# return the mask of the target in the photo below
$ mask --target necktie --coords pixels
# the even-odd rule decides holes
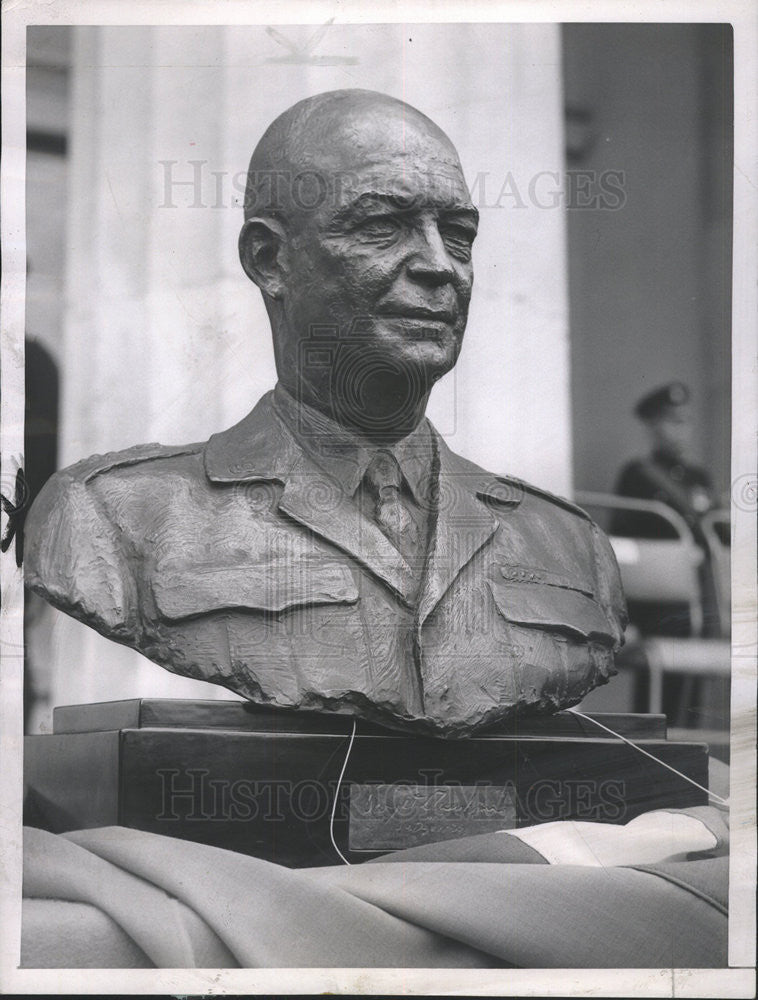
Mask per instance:
[[[375,503],[374,519],[379,527],[408,562],[413,563],[418,543],[418,530],[402,499],[401,493],[402,475],[397,460],[391,452],[381,449],[375,455],[367,469],[365,479]]]

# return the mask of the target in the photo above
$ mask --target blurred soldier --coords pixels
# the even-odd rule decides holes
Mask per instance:
[[[701,517],[715,505],[712,481],[706,470],[688,462],[688,456],[692,433],[692,417],[689,405],[690,391],[682,382],[672,382],[645,395],[635,407],[635,414],[644,424],[650,440],[650,453],[646,458],[632,461],[624,467],[619,477],[615,491],[617,495],[646,500],[655,500],[665,503],[683,517],[699,544],[705,545],[701,524]],[[644,513],[618,512],[613,529],[615,534],[652,538],[676,538],[676,532],[661,519]]]
[[[704,553],[699,573],[704,622],[702,635],[719,636],[720,629],[710,553],[702,526],[702,516],[717,505],[711,478],[706,470],[692,463],[689,456],[693,422],[690,406],[690,391],[684,383],[675,381],[654,390],[640,399],[633,412],[644,423],[650,442],[650,451],[647,457],[631,461],[621,471],[615,490],[617,495],[644,500],[654,500],[666,504],[684,519]],[[677,607],[657,603],[650,606],[630,601],[630,617],[644,633],[688,635],[691,627],[688,613]],[[611,534],[651,539],[670,539],[678,537],[676,529],[657,515],[643,512],[616,511],[611,528]]]

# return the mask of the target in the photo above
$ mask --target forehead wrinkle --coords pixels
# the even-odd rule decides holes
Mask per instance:
[[[465,202],[455,199],[448,201],[431,201],[420,198],[414,198],[409,201],[402,196],[384,191],[363,191],[350,200],[336,212],[333,218],[333,222],[339,222],[359,213],[363,210],[370,210],[372,204],[386,204],[394,210],[403,213],[410,213],[432,207],[449,214],[463,215],[477,223],[479,218],[479,214],[476,208],[469,202]]]
[[[473,212],[478,217],[459,164],[434,158],[419,164],[408,157],[378,158],[355,169],[345,169],[334,173],[325,181],[337,200],[347,205],[360,207],[361,203],[380,200],[405,210],[425,204],[441,209]]]

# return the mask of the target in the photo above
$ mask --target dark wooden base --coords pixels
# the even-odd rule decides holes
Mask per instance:
[[[26,760],[30,822],[59,831],[116,824],[210,844],[293,866],[327,865],[340,862],[330,838],[330,818],[352,728],[351,719],[250,711],[239,703],[141,701],[56,709],[54,735],[27,737]],[[360,722],[338,796],[333,833],[339,848],[350,861],[361,861],[389,850],[456,837],[570,818],[623,824],[646,810],[705,804],[708,796],[665,768],[568,712],[520,724],[509,731],[455,741],[411,737]],[[662,760],[707,788],[708,750],[704,744],[667,742],[662,716],[597,716]]]

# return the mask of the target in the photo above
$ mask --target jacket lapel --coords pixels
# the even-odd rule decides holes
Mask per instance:
[[[358,506],[334,481],[325,475],[302,454],[300,460],[290,473],[279,506],[280,510],[349,554],[392,588],[408,603],[413,593],[413,574],[411,568],[377,525],[363,515]]]
[[[423,623],[442,598],[452,583],[471,559],[497,532],[500,523],[490,510],[485,500],[495,501],[499,510],[517,506],[520,501],[520,491],[506,480],[496,477],[451,451],[438,434],[434,432],[439,458],[439,503],[435,530],[431,541],[426,573],[419,606],[419,625]]]
[[[349,554],[389,586],[409,604],[412,599],[414,585],[412,569],[378,527],[363,515],[350,497],[310,459],[286,427],[274,414],[269,393],[264,396],[250,414],[234,427],[211,438],[205,450],[206,473],[212,482],[277,481],[285,486],[278,505],[281,512]]]

